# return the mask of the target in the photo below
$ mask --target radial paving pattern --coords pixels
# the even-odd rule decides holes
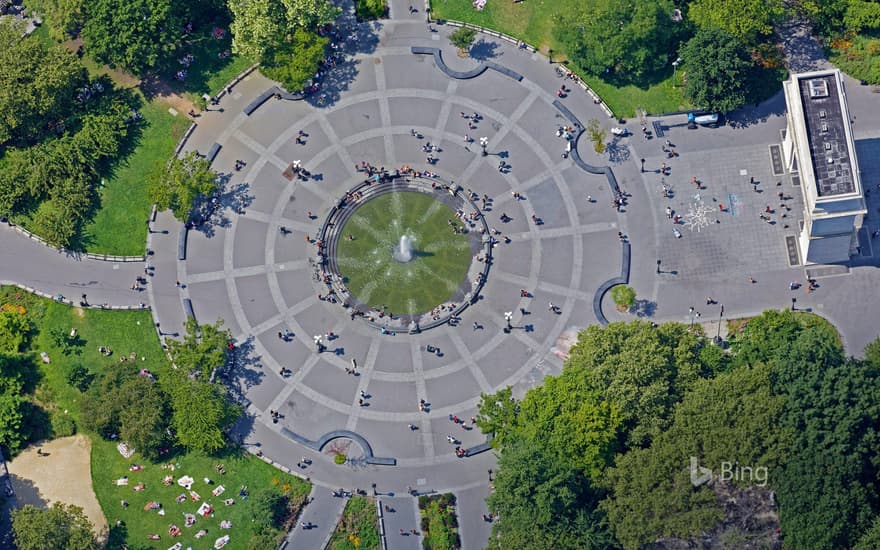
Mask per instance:
[[[357,55],[346,71],[353,77],[330,106],[314,107],[305,102],[270,100],[249,117],[231,112],[273,84],[255,73],[236,88],[238,96],[226,107],[225,124],[211,132],[207,124],[200,125],[187,147],[206,150],[214,141],[223,146],[213,166],[232,173],[231,185],[247,196],[234,199],[240,208],[227,214],[228,222],[204,231],[190,231],[187,258],[178,269],[200,323],[223,318],[251,358],[237,373],[262,438],[281,437],[282,427],[312,441],[333,430],[350,430],[366,438],[377,456],[397,458],[397,466],[368,466],[361,470],[315,468],[311,475],[328,484],[382,479],[438,487],[465,487],[483,480],[492,455],[463,459],[456,458],[446,436],[452,433],[466,449],[485,441],[478,429],[463,429],[447,420],[450,414],[470,420],[482,392],[492,392],[512,384],[518,393],[561,367],[565,347],[557,342],[594,321],[591,304],[596,288],[620,271],[621,245],[617,238],[618,221],[605,178],[586,174],[562,154],[566,141],[556,136],[557,126],[569,124],[552,104],[557,81],[550,66],[525,52],[498,47],[495,61],[519,71],[530,68],[547,82],[517,81],[493,70],[471,80],[452,80],[428,57],[411,54],[413,41],[437,46],[424,32],[424,26],[388,23],[374,52]],[[404,165],[431,171],[479,197],[489,229],[499,239],[486,283],[457,326],[444,326],[417,334],[382,335],[368,324],[351,320],[343,308],[324,299],[315,238],[324,219],[346,193],[365,179],[355,166],[363,162],[390,170]],[[291,181],[281,174],[295,160],[300,160],[312,177]],[[429,142],[439,148],[435,165],[426,166],[423,147]],[[312,338],[322,334],[329,350],[318,355]],[[505,312],[512,312],[514,331],[505,335]],[[489,138],[488,156],[480,156],[479,137]],[[481,117],[473,128],[461,114],[477,112]],[[268,421],[269,409],[285,416],[277,425]],[[237,158],[248,163],[242,172],[231,171]],[[346,374],[353,361],[358,365],[359,376]],[[294,334],[289,342],[278,337],[286,328]],[[298,456],[303,450],[290,440],[290,453]],[[308,135],[303,146],[294,141],[301,131]],[[475,62],[450,58],[465,69]],[[420,399],[430,404],[427,412],[419,412]],[[281,367],[292,369],[292,376],[280,377]],[[585,96],[574,105],[593,107]],[[586,201],[588,194],[602,203]]]

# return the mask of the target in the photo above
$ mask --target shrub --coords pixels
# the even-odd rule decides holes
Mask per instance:
[[[612,290],[612,298],[614,302],[618,307],[619,310],[626,311],[635,306],[636,300],[636,293],[632,287],[625,285],[617,285]]]
[[[334,461],[337,465],[341,465],[345,463],[347,460],[347,456],[341,453],[337,453],[334,457]]]
[[[62,412],[55,411],[51,417],[52,432],[54,437],[64,437],[73,435],[77,433],[76,424],[72,417]]]
[[[476,30],[466,27],[462,27],[450,34],[449,39],[450,43],[458,49],[460,53],[467,54],[476,36]]]
[[[356,0],[356,14],[359,19],[379,19],[385,17],[387,13],[387,6],[385,0]]]

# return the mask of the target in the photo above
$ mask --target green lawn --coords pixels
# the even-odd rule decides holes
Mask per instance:
[[[453,211],[430,195],[418,192],[394,192],[378,196],[359,207],[341,229],[337,251],[338,265],[349,289],[363,302],[375,308],[385,305],[389,313],[417,313],[427,311],[451,298],[465,279],[471,256],[468,236],[454,233],[447,220],[456,219]],[[413,260],[404,264],[392,258],[392,251],[404,234],[413,240]]]
[[[139,110],[143,116],[143,128],[136,147],[129,156],[119,161],[110,175],[102,180],[102,184],[99,188],[100,205],[92,219],[81,230],[81,245],[90,252],[120,255],[140,255],[144,253],[146,237],[146,220],[150,212],[151,204],[147,195],[146,176],[158,166],[162,166],[172,155],[177,143],[191,123],[183,114],[174,117],[168,111],[168,104],[154,99]]]
[[[498,31],[525,41],[546,53],[549,48],[554,50],[553,60],[563,61],[566,57],[564,49],[553,37],[553,21],[556,15],[576,9],[584,0],[526,0],[516,3],[505,0],[489,0],[484,10],[478,11],[473,8],[471,0],[432,0],[431,5],[435,18],[462,21]],[[691,107],[684,98],[679,87],[673,88],[671,66],[669,72],[659,75],[661,79],[639,85],[630,84],[621,86],[604,81],[596,76],[580,74],[583,79],[596,91],[617,116],[633,117],[640,108],[654,114],[682,110]]]
[[[66,382],[66,375],[73,364],[81,364],[95,374],[118,365],[120,356],[136,353],[139,366],[158,372],[168,368],[167,361],[155,331],[149,311],[118,311],[72,308],[47,299],[37,297],[15,287],[8,286],[0,288],[0,305],[11,304],[23,306],[28,316],[37,327],[29,348],[38,364],[41,381],[37,394],[39,401],[50,409],[57,407],[56,414],[67,414],[75,420],[78,418],[79,404],[82,394]],[[52,334],[54,328],[68,335],[72,329],[76,329],[79,345],[72,347],[71,354],[65,355],[62,349],[56,346]],[[98,352],[98,346],[109,347],[115,353],[108,357]],[[47,353],[52,363],[46,364],[38,359],[41,352]]]
[[[458,532],[458,523],[455,509],[456,499],[452,493],[425,496],[419,496],[419,507],[421,515],[421,528],[423,540],[423,547],[427,550],[447,550],[460,548],[460,540]]]
[[[122,541],[164,549],[178,542],[195,550],[210,549],[217,538],[226,534],[230,535],[229,549],[244,549],[254,532],[252,500],[243,498],[239,493],[244,485],[250,496],[264,489],[277,489],[288,495],[292,501],[302,504],[310,491],[309,484],[291,475],[281,472],[246,452],[232,452],[217,458],[192,454],[177,456],[163,464],[174,464],[174,471],[146,461],[138,453],[126,460],[117,450],[115,444],[93,436],[92,459],[92,478],[95,492],[111,527],[109,548],[119,548]],[[175,482],[169,486],[163,485],[163,478],[170,474],[176,480],[185,475],[195,478],[192,488],[201,498],[201,502],[194,502],[189,496],[189,492]],[[202,502],[209,502],[214,507],[214,514],[206,518],[199,516],[192,527],[184,527],[184,513],[195,514]],[[157,510],[144,511],[147,502],[159,502],[166,514],[160,515]],[[175,538],[169,537],[168,530],[171,523],[183,529],[183,534]],[[129,478],[129,486],[117,486],[114,481],[125,476]],[[221,529],[219,523],[224,520],[232,521],[232,529]],[[212,491],[222,485],[226,490],[217,497],[212,496]],[[130,464],[143,465],[140,472],[129,472]],[[134,492],[132,487],[141,482],[146,486],[142,492]],[[207,530],[207,535],[198,540],[194,535],[201,529]],[[146,537],[151,534],[160,534],[160,541],[151,541]],[[215,471],[215,465],[222,465],[226,473],[222,475]],[[185,502],[177,503],[176,498],[182,494],[188,495]],[[234,505],[224,505],[224,499],[234,499]],[[128,503],[127,509],[120,506],[123,499]],[[213,482],[209,485],[203,481],[206,477]],[[119,526],[115,525],[117,519],[123,523]]]
[[[378,550],[380,546],[378,523],[375,500],[369,497],[353,496],[347,503],[339,522],[327,546],[327,550]]]

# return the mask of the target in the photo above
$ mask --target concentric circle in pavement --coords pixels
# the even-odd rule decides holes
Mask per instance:
[[[519,82],[494,70],[469,80],[454,80],[439,70],[430,56],[413,55],[410,45],[437,45],[418,24],[388,22],[379,38],[379,47],[336,68],[347,80],[335,83],[340,91],[326,107],[315,107],[306,102],[270,100],[248,117],[241,108],[274,84],[254,72],[221,103],[224,112],[207,114],[186,146],[205,151],[215,142],[221,146],[213,167],[230,175],[223,200],[234,203],[214,226],[190,232],[186,257],[177,270],[200,323],[223,319],[249,355],[234,374],[254,416],[254,430],[275,438],[276,459],[292,462],[305,452],[283,429],[313,442],[337,429],[362,435],[376,456],[396,458],[397,466],[367,466],[355,471],[332,465],[332,456],[318,457],[310,472],[313,480],[337,486],[343,478],[365,484],[392,471],[403,486],[418,478],[445,489],[467,486],[485,478],[485,457],[457,459],[446,435],[452,435],[465,449],[485,441],[478,429],[465,429],[448,421],[451,414],[469,421],[481,396],[512,385],[518,394],[561,366],[568,341],[578,329],[595,322],[592,309],[593,292],[605,281],[619,274],[621,246],[617,239],[618,221],[605,178],[586,174],[562,155],[566,142],[555,133],[568,122],[552,104],[558,81],[548,65],[511,46],[498,46],[496,62],[514,67],[527,77]],[[382,334],[371,325],[352,319],[341,306],[320,298],[321,268],[314,242],[323,222],[344,194],[366,178],[357,168],[362,162],[392,170],[405,165],[434,173],[481,201],[489,232],[497,235],[489,277],[455,327],[446,325],[416,334]],[[295,160],[311,174],[306,180],[283,176]],[[423,147],[429,142],[439,148],[435,165],[427,166]],[[567,104],[585,120],[590,118],[586,100]],[[317,354],[314,336],[322,336],[328,350]],[[466,69],[474,60],[458,60],[450,50],[448,58]],[[488,137],[487,156],[480,155],[479,138]],[[284,415],[279,423],[271,423],[270,409]],[[237,159],[247,163],[240,172],[232,169]],[[479,113],[476,124],[461,115]],[[508,311],[514,330],[505,332]],[[281,377],[281,368],[291,369],[293,375]],[[356,363],[358,376],[346,372]],[[420,400],[430,405],[420,412]],[[296,143],[301,131],[305,144]]]

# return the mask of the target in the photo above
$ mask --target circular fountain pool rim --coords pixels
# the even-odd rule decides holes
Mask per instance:
[[[377,181],[372,179],[357,185],[348,191],[347,197],[361,196],[356,199],[341,198],[327,215],[318,236],[321,245],[315,261],[315,281],[325,291],[333,290],[339,303],[350,316],[355,316],[374,328],[390,333],[414,333],[451,323],[457,323],[460,314],[477,300],[490,272],[493,240],[482,212],[475,202],[457,185],[436,177],[414,176],[396,176]],[[465,211],[479,213],[475,222],[477,232],[481,233],[480,248],[485,260],[482,264],[471,262],[465,282],[474,281],[470,291],[464,294],[454,308],[442,311],[438,319],[433,319],[430,312],[379,318],[375,310],[363,311],[364,306],[345,286],[337,261],[337,247],[344,225],[360,206],[374,198],[392,192],[417,192],[433,196],[445,204],[450,197]],[[355,315],[359,309],[364,315]]]

